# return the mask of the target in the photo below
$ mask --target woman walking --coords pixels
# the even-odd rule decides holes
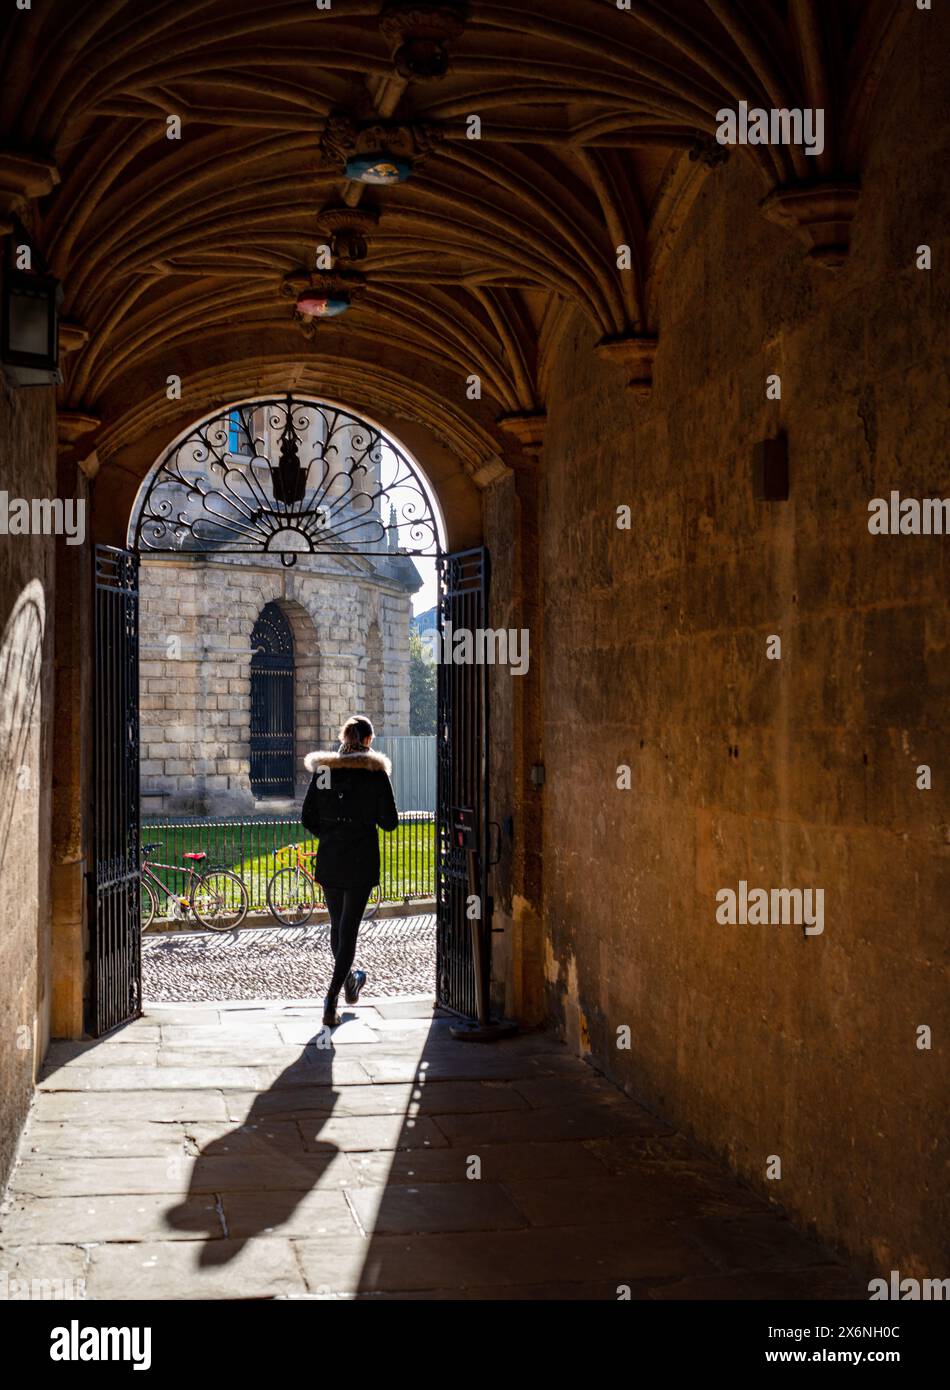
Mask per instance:
[[[375,731],[368,717],[353,716],[341,727],[339,752],[311,752],[304,760],[306,769],[313,774],[300,816],[304,827],[320,839],[313,876],[322,885],[330,917],[334,969],[324,1005],[323,1024],[333,1028],[341,1023],[336,1007],[341,987],[347,1004],[355,1004],[367,980],[366,971],[352,970],[359,928],[372,889],[380,882],[380,860],[377,827],[390,832],[398,827],[398,814],[390,779],[391,765],[388,757],[370,750]]]

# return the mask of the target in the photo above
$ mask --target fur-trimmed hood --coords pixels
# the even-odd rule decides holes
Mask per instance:
[[[304,766],[308,772],[314,773],[319,765],[330,768],[361,769],[372,771],[381,771],[391,775],[391,761],[387,756],[371,749],[364,749],[356,752],[315,751],[307,754],[304,759]]]

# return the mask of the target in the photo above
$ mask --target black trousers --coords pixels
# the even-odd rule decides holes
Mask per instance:
[[[330,944],[335,963],[331,982],[327,992],[327,1000],[335,1004],[354,961],[359,928],[372,890],[371,885],[357,888],[336,888],[324,886],[324,894],[330,916],[331,926]]]

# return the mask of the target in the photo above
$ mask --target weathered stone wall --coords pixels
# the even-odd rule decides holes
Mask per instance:
[[[251,634],[264,605],[275,600],[284,610],[293,631],[295,651],[295,746],[299,789],[307,782],[302,759],[310,749],[333,742],[343,720],[354,712],[368,712],[381,734],[409,734],[409,626],[412,596],[404,589],[372,576],[358,558],[333,562],[303,561],[289,571],[276,559],[251,561],[232,556],[225,560],[145,560],[141,570],[141,788],[144,813],[169,812],[224,814],[250,811],[255,803],[250,784]]]
[[[515,458],[515,470],[491,485],[484,498],[486,533],[491,536],[489,603],[490,627],[528,633],[528,671],[516,676],[509,665],[492,666],[489,672],[490,724],[490,817],[496,827],[497,864],[492,869],[493,922],[492,951],[493,1004],[498,1012],[528,1025],[541,1023],[547,1010],[543,987],[543,883],[540,852],[543,841],[543,789],[532,782],[531,767],[541,764],[543,657],[537,517],[538,469],[533,459]]]
[[[0,1183],[6,1180],[38,1068],[49,1037],[49,904],[52,719],[54,536],[4,535],[0,537]],[[47,388],[8,389],[0,379],[0,486],[11,499],[56,498],[54,393]]]
[[[837,274],[807,265],[798,242],[756,214],[761,190],[741,157],[710,173],[678,239],[675,262],[658,300],[660,341],[651,400],[640,404],[612,368],[598,360],[587,323],[577,317],[554,366],[544,453],[544,878],[549,999],[569,1041],[637,1096],[691,1132],[798,1219],[883,1270],[946,1274],[947,904],[949,897],[947,738],[949,537],[869,535],[868,502],[878,496],[947,496],[945,358],[947,225],[932,131],[947,128],[941,60],[917,31],[902,42],[880,88],[849,260]],[[752,886],[825,889],[825,932],[806,937],[801,927],[718,925],[716,892],[745,880]],[[792,498],[783,504],[753,500],[752,446],[782,428],[788,432]],[[919,244],[933,245],[933,272],[915,268]],[[767,374],[781,374],[782,400],[766,400]],[[769,634],[782,637],[782,660],[765,658]],[[616,508],[632,507],[632,530],[617,529]],[[781,1181],[765,1180],[771,1154],[781,1157]],[[916,786],[921,764],[932,766],[932,790]],[[617,789],[619,766],[632,768],[632,790]],[[920,1026],[933,1028],[932,1051],[917,1047]],[[630,1027],[629,1051],[616,1046],[621,1027]]]

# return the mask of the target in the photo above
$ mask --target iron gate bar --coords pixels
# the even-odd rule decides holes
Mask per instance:
[[[446,626],[473,632],[487,626],[489,571],[487,549],[479,547],[437,559],[439,588],[438,617],[440,633],[437,702],[437,825],[436,829],[437,943],[437,1004],[468,1019],[476,1019],[478,992],[489,998],[491,955],[491,904],[488,892],[488,740],[489,728],[488,669],[486,663],[454,664],[445,645]],[[482,906],[479,920],[481,974],[480,989],[476,987],[472,926],[466,910],[469,887],[468,851],[453,844],[452,829],[455,807],[473,808],[476,812],[475,890]]]
[[[95,688],[93,730],[94,799],[92,868],[90,876],[90,945],[92,986],[85,1029],[96,1037],[141,1014],[141,951],[139,809],[138,555],[109,547],[96,545],[94,557],[95,641]]]

